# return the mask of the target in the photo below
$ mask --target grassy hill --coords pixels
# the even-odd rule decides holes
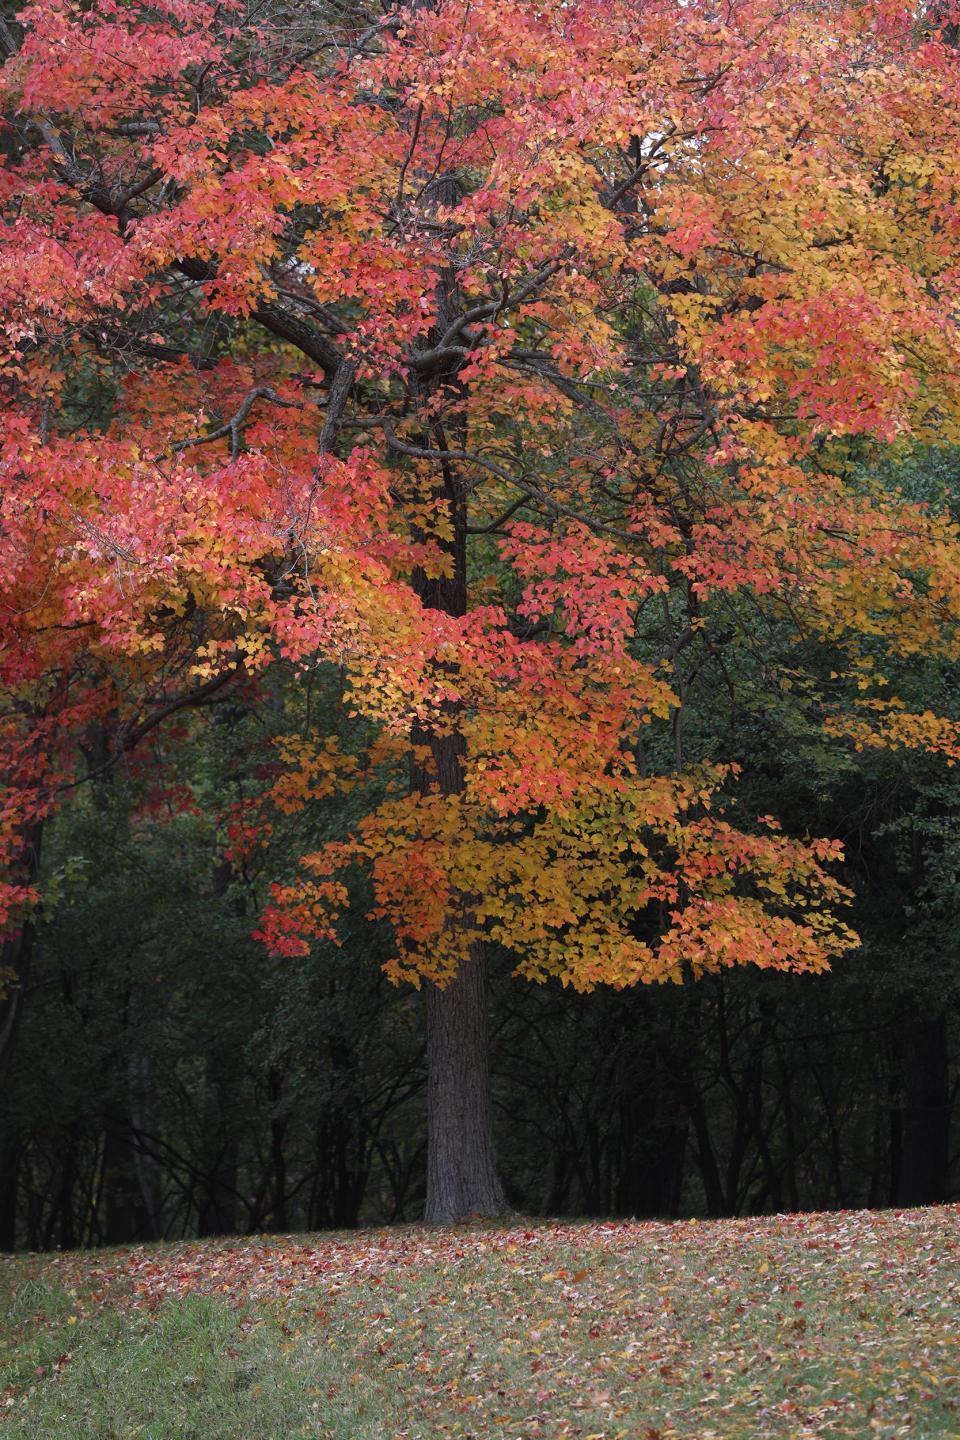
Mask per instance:
[[[0,1440],[298,1440],[435,1440],[444,1436],[522,1440],[663,1440],[725,1437],[960,1437],[960,1206],[918,1211],[845,1213],[720,1222],[555,1224],[445,1231],[414,1227],[332,1236],[278,1238],[0,1259]]]

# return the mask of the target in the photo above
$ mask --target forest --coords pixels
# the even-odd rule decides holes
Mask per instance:
[[[0,16],[0,1249],[33,1251],[480,1217],[726,1217],[935,1204],[960,1199],[960,63],[953,9],[870,0],[415,0],[405,6],[341,0],[3,0]]]

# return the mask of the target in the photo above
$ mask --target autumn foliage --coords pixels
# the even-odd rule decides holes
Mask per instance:
[[[347,866],[363,864],[397,940],[392,975],[446,981],[480,939],[505,947],[522,975],[585,987],[672,979],[739,963],[817,971],[856,941],[839,917],[838,847],[735,810],[736,764],[687,750],[682,723],[688,687],[772,614],[833,657],[833,682],[810,692],[836,744],[911,744],[958,753],[960,733],[949,717],[912,713],[885,690],[877,653],[958,652],[960,557],[954,523],[869,476],[872,457],[959,439],[960,69],[942,30],[888,0],[742,0],[714,7],[667,0],[450,0],[310,27],[281,7],[187,0],[39,0],[3,29],[2,134],[0,656],[5,924],[15,929],[34,896],[16,864],[23,837],[87,771],[82,741],[94,721],[108,729],[112,757],[129,752],[171,714],[191,712],[233,686],[255,695],[270,671],[341,667],[345,703],[380,731],[374,747],[348,756],[322,736],[290,734],[255,801],[221,816],[233,857],[264,843],[273,819],[375,776],[383,798],[348,839],[304,856],[298,875],[279,876],[260,931],[278,956],[336,932]]]

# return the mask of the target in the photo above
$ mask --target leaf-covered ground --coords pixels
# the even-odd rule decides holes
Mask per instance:
[[[850,1213],[705,1223],[613,1223],[444,1231],[413,1227],[328,1237],[206,1243],[102,1253],[6,1258],[0,1262],[0,1434],[32,1440],[296,1440],[438,1440],[439,1436],[666,1440],[670,1437],[960,1437],[960,1206],[919,1211]]]

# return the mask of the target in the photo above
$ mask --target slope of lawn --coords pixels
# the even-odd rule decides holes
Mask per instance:
[[[435,1440],[439,1437],[579,1437],[583,1440],[666,1440],[670,1437],[960,1437],[960,1206],[919,1211],[847,1213],[744,1221],[396,1229],[343,1235],[192,1244],[0,1260],[0,1435],[49,1440],[190,1440]]]

